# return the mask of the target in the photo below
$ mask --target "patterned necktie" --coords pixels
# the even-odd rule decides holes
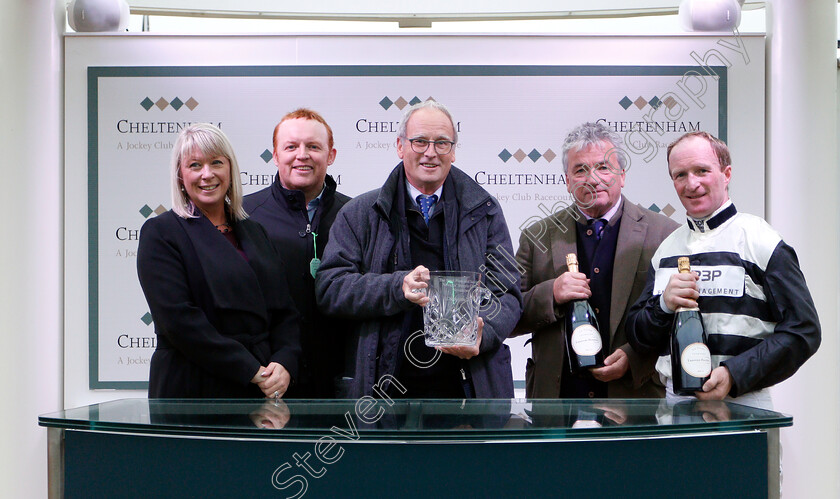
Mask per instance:
[[[417,197],[417,201],[421,209],[425,222],[428,224],[430,217],[431,209],[438,199],[437,195],[428,195],[422,194]]]
[[[592,219],[592,227],[598,241],[600,241],[605,227],[608,221],[598,218],[600,219]]]

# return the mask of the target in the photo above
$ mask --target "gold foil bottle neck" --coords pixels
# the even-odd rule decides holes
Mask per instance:
[[[566,257],[566,261],[569,272],[578,272],[578,261],[575,253],[569,253]]]
[[[687,273],[691,272],[690,265],[690,261],[688,257],[679,257],[678,260],[678,269],[680,273]]]

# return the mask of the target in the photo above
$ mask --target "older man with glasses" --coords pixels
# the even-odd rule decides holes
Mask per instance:
[[[407,108],[398,130],[397,151],[402,162],[395,167],[382,187],[351,200],[339,213],[316,280],[317,300],[324,313],[349,319],[347,335],[356,365],[348,371],[349,395],[356,397],[367,395],[418,398],[512,398],[513,388],[509,348],[503,343],[517,322],[521,311],[520,277],[513,258],[511,240],[500,206],[493,197],[466,174],[454,166],[458,137],[454,120],[447,108],[432,99]],[[421,290],[427,287],[431,271],[460,271],[485,272],[493,306],[480,312],[478,336],[475,345],[431,348],[426,345],[417,331],[423,331],[423,308],[430,300]],[[378,383],[388,379],[387,387]]]

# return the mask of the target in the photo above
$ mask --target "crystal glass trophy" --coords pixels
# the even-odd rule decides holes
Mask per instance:
[[[470,346],[476,344],[478,324],[477,320],[482,301],[490,298],[491,293],[482,283],[482,274],[477,272],[453,271],[431,271],[429,285],[426,291],[431,301],[423,309],[425,343],[429,346]]]

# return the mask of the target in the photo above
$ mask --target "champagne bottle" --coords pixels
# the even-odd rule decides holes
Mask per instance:
[[[699,308],[689,308],[681,307],[676,310],[672,328],[671,341],[671,357],[673,388],[675,393],[681,395],[693,395],[698,391],[702,391],[703,384],[708,380],[711,370],[711,358],[710,351],[707,345],[707,337]],[[690,273],[689,257],[679,257],[678,262],[679,273]]]
[[[566,352],[571,372],[577,374],[584,373],[588,368],[603,367],[604,361],[603,344],[596,316],[594,311],[587,299],[568,301],[566,315]],[[566,258],[568,268],[570,272],[578,272],[578,262],[575,253],[569,253]]]

